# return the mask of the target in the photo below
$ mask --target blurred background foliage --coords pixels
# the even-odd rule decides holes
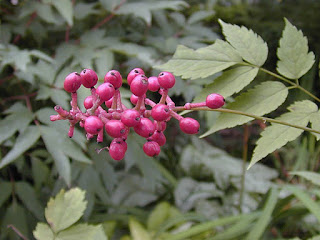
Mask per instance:
[[[319,18],[320,2],[315,0],[233,0],[172,1],[122,0],[1,0],[0,5],[0,107],[1,111],[0,132],[0,239],[21,239],[18,232],[27,239],[34,239],[32,234],[37,222],[44,222],[44,209],[48,200],[62,189],[77,186],[86,191],[87,206],[81,221],[102,224],[106,235],[111,239],[246,239],[300,239],[308,239],[320,233],[319,201],[319,182],[312,177],[313,183],[289,174],[290,171],[318,171],[320,149],[315,137],[308,133],[269,156],[262,164],[257,164],[247,172],[243,172],[242,156],[244,149],[248,148],[249,155],[264,123],[257,121],[245,126],[221,131],[204,139],[187,136],[177,130],[177,122],[171,121],[166,130],[167,142],[157,159],[146,157],[142,150],[142,139],[135,135],[128,138],[128,151],[124,160],[120,162],[112,161],[106,151],[98,154],[95,150],[109,144],[111,138],[99,145],[92,141],[86,141],[83,130],[77,128],[73,139],[67,138],[68,122],[50,122],[49,115],[54,114],[53,107],[58,104],[69,110],[70,97],[63,89],[63,80],[68,73],[86,68],[96,69],[101,83],[105,73],[113,68],[119,70],[125,79],[131,68],[142,67],[149,76],[159,73],[151,67],[166,62],[172,56],[179,43],[192,48],[205,47],[221,37],[221,30],[217,22],[219,18],[227,22],[245,26],[259,34],[269,45],[268,69],[273,70],[276,65],[276,50],[286,17],[308,37],[310,49],[319,55]],[[185,80],[178,78],[176,85],[171,92],[172,97],[178,105],[191,101],[211,79]],[[306,75],[301,83],[308,91],[319,93],[318,70],[316,67]],[[201,122],[202,133],[214,122],[215,114],[201,113],[189,113]],[[128,86],[124,85],[122,93],[126,105],[130,104]],[[81,87],[79,93],[80,103],[90,93]],[[300,99],[298,91],[292,98]],[[150,98],[157,99],[156,94]]]

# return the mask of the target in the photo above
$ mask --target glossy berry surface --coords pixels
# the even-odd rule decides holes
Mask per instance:
[[[105,75],[104,80],[105,83],[111,83],[114,87],[116,89],[120,88],[122,85],[122,77],[119,71],[116,70],[112,70],[110,71]]]
[[[96,116],[88,116],[90,117],[86,118],[84,125],[84,127],[87,133],[94,135],[98,134],[101,129],[103,129],[103,122]]]
[[[162,146],[165,145],[166,141],[166,138],[163,132],[161,131],[155,131],[153,135],[149,138],[147,139],[150,140],[157,142],[160,145],[158,146]]]
[[[159,144],[157,142],[153,141],[146,141],[148,142],[144,143],[143,148],[143,152],[144,150],[145,154],[151,157],[153,157],[158,156],[161,150]]]
[[[78,72],[74,72],[67,75],[67,76],[64,81],[64,89],[68,92],[72,93],[77,91],[80,88],[81,84],[81,79],[80,74],[76,73]]]
[[[221,107],[225,104],[225,100],[223,96],[219,94],[213,93],[209,95],[208,95],[206,99],[206,106],[212,109],[216,109]]]
[[[199,132],[200,125],[198,121],[192,118],[188,117],[184,118],[182,118],[179,122],[180,129],[185,133],[190,134],[195,134]]]
[[[84,106],[86,109],[90,109],[93,105],[93,96],[91,95],[87,97],[86,97],[84,101]]]
[[[109,153],[112,158],[117,161],[119,161],[123,159],[125,155],[127,148],[127,143],[125,142],[121,139],[114,139],[111,143],[109,149]]]
[[[169,72],[161,72],[158,76],[158,81],[160,86],[165,89],[169,89],[173,87],[175,84],[175,78],[173,74]]]
[[[140,68],[135,68],[131,70],[127,77],[127,82],[130,86],[131,84],[131,83],[136,76],[141,75],[145,75],[144,71]]]
[[[87,88],[91,88],[95,86],[96,85],[98,81],[98,77],[95,71],[91,69],[83,69],[80,74],[81,78],[81,82],[83,86]]]
[[[170,115],[170,110],[168,106],[164,104],[157,104],[152,108],[151,113],[152,118],[157,121],[163,121],[167,119]]]
[[[131,83],[130,88],[131,92],[138,97],[143,95],[147,92],[148,88],[148,80],[146,76],[142,75],[139,75],[135,77]]]
[[[128,127],[133,127],[138,125],[140,121],[140,113],[138,111],[131,109],[126,109],[121,115],[121,122]]]
[[[110,83],[104,83],[97,87],[96,92],[96,93],[99,97],[101,101],[107,101],[112,98],[115,92],[115,90],[114,86]]]
[[[148,90],[154,92],[158,91],[160,89],[160,85],[158,79],[158,77],[154,76],[152,76],[148,78]]]
[[[134,131],[139,135],[145,138],[147,138],[153,135],[154,131],[155,131],[155,127],[153,123],[150,119],[146,118],[141,118],[139,123],[138,125],[134,127]]]
[[[105,125],[105,129],[108,134],[112,137],[114,138],[118,138],[125,135],[127,131],[126,128],[126,126],[119,120],[109,120]]]

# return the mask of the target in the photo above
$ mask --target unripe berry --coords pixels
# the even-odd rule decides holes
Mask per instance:
[[[169,72],[161,72],[158,76],[158,81],[161,87],[165,89],[169,89],[173,87],[175,83],[175,78],[173,74]]]
[[[200,125],[198,121],[192,118],[188,117],[186,118],[182,118],[179,122],[180,129],[185,133],[190,134],[195,134],[199,132]]]
[[[149,138],[147,139],[150,140],[157,142],[160,145],[158,146],[162,146],[165,145],[166,141],[166,138],[163,132],[161,131],[155,131],[153,135]]]
[[[94,70],[88,69],[83,69],[80,74],[81,78],[81,82],[83,86],[87,88],[91,88],[95,86],[98,81],[98,77]]]
[[[120,137],[125,135],[127,131],[126,130],[126,126],[119,120],[109,120],[105,125],[105,129],[108,134],[112,137],[115,138],[120,138]]]
[[[153,91],[151,92],[155,92],[159,90],[160,89],[160,85],[158,79],[158,77],[154,76],[152,76],[148,78],[148,90]]]
[[[107,101],[111,98],[112,98],[115,92],[115,90],[114,86],[110,83],[104,83],[97,87],[96,92],[98,96],[99,96],[101,101]]]
[[[143,150],[145,153],[147,155],[151,157],[158,156],[161,150],[159,144],[157,142],[153,141],[147,141],[143,146]]]
[[[225,104],[225,100],[223,96],[219,94],[213,93],[209,95],[208,95],[206,99],[206,106],[212,109],[216,109],[221,107]]]
[[[170,111],[168,106],[164,104],[157,104],[152,108],[151,113],[151,115],[154,120],[159,121],[163,121],[167,119],[170,115]]]
[[[155,127],[153,123],[150,119],[146,118],[142,118],[141,117],[140,122],[137,126],[134,127],[134,131],[139,135],[145,138],[147,138],[153,135],[154,131],[155,131]]]
[[[133,109],[128,109],[123,112],[122,111],[121,118],[121,122],[128,127],[133,127],[138,125],[140,121],[140,113],[137,111]]]
[[[101,129],[103,129],[103,122],[96,116],[90,116],[86,118],[84,125],[84,127],[87,133],[94,135],[98,134]]]
[[[85,105],[83,106],[87,109],[90,109],[93,105],[93,98],[90,94],[90,96],[86,97],[83,104]]]
[[[65,79],[64,84],[64,89],[68,92],[72,93],[77,91],[81,85],[81,79],[80,74],[76,73],[78,72],[72,72],[74,73],[70,73]]]
[[[104,78],[104,82],[107,83],[107,82],[112,84],[116,90],[117,89],[120,88],[122,84],[122,77],[120,73],[116,70],[112,70],[110,71],[106,74]]]
[[[138,97],[143,95],[147,92],[148,88],[148,80],[146,76],[142,75],[139,75],[135,77],[131,83],[130,88],[131,92]]]
[[[144,71],[140,68],[135,68],[131,70],[127,77],[128,86],[129,85],[131,85],[131,83],[136,76],[141,75],[145,75]]]
[[[127,143],[121,139],[117,138],[111,142],[109,149],[109,153],[110,155],[113,159],[118,161],[123,159],[125,155],[127,148]]]
[[[130,98],[131,103],[134,105],[136,105],[138,101],[139,97],[133,94],[132,94]]]

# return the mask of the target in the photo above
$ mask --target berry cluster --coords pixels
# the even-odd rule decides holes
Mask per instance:
[[[111,157],[116,160],[120,160],[124,158],[127,147],[126,140],[131,127],[139,135],[143,137],[147,140],[143,146],[144,153],[149,156],[157,156],[160,152],[160,147],[165,144],[166,138],[163,132],[166,128],[166,124],[172,117],[178,119],[180,128],[183,132],[189,134],[197,134],[200,126],[197,120],[189,117],[183,117],[176,113],[176,111],[202,107],[208,107],[214,109],[224,106],[224,98],[220,95],[215,93],[208,95],[205,102],[197,103],[188,103],[178,108],[168,95],[168,90],[174,86],[175,82],[175,77],[169,72],[161,72],[158,76],[146,77],[144,71],[140,68],[135,68],[128,74],[127,79],[132,95],[130,100],[134,106],[132,109],[128,109],[121,101],[121,97],[119,89],[122,85],[122,77],[118,71],[112,70],[107,73],[104,78],[104,83],[95,88],[98,81],[98,76],[92,69],[84,69],[80,74],[76,72],[71,73],[65,78],[64,85],[64,89],[68,92],[70,92],[72,97],[71,104],[72,109],[68,112],[58,105],[54,108],[58,115],[50,115],[50,121],[63,120],[70,120],[69,138],[73,136],[74,128],[77,123],[86,130],[87,139],[90,139],[97,135],[97,142],[102,142],[104,131],[113,139],[108,149]],[[77,105],[77,91],[81,85],[91,89],[91,93],[83,102],[86,112],[82,112]],[[147,90],[160,93],[162,99],[157,103],[146,97]],[[107,111],[102,107],[103,103],[107,107]],[[150,106],[151,110],[147,110],[146,106]]]

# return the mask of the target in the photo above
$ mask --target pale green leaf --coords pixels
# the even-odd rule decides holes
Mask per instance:
[[[1,193],[0,196],[0,208],[4,202],[9,198],[12,192],[12,183],[3,181],[1,181],[0,184]]]
[[[34,237],[38,240],[54,240],[55,238],[54,234],[48,225],[44,223],[38,223],[35,230],[33,232]]]
[[[288,94],[288,90],[285,85],[280,82],[272,81],[267,81],[260,84],[235,98],[234,102],[227,104],[225,108],[229,109],[257,115],[262,116],[278,108],[285,100]],[[235,116],[234,114],[226,113],[221,113],[218,118],[214,125],[205,133],[200,137],[204,137],[222,129],[229,128],[246,123],[254,119],[246,116],[239,115]]]
[[[311,128],[315,130],[320,131],[320,111],[319,111],[315,113],[311,116],[310,120],[311,124]],[[314,133],[312,131],[312,133],[317,139],[318,141],[320,138],[320,134]]]
[[[48,55],[41,51],[34,49],[35,50],[31,50],[30,53],[31,55],[43,60],[47,61],[49,63],[53,63],[56,61]]]
[[[98,76],[104,76],[108,71],[112,69],[114,62],[114,54],[110,50],[106,49],[103,50],[96,53],[96,57],[94,61],[95,61],[96,69]]]
[[[73,24],[73,8],[72,1],[70,0],[55,0],[51,2],[60,14],[67,22],[69,26],[72,26]]]
[[[21,50],[16,47],[17,46],[9,45],[2,54],[3,59],[2,60],[0,63],[0,66],[12,65],[14,66],[16,70],[26,71],[27,67],[27,66],[31,61],[31,59],[29,51],[25,50]]]
[[[196,11],[189,17],[187,22],[189,23],[187,24],[193,24],[203,20],[204,19],[213,15],[214,15],[214,11],[206,10],[207,11],[203,10],[199,10],[201,11]]]
[[[76,225],[71,227],[58,233],[57,238],[57,239],[62,240],[77,240],[81,239],[92,240],[107,240],[107,238],[105,234],[101,225],[93,226],[95,225],[82,224],[78,224]]]
[[[14,161],[15,160],[26,151],[38,140],[40,136],[40,132],[38,127],[36,126],[29,126],[26,130],[17,137],[14,147],[9,151],[1,161],[0,164],[0,168],[1,168]]]
[[[54,14],[53,8],[49,5],[48,4],[38,3],[36,8],[36,12],[39,17],[46,22],[49,23],[57,24],[57,21]]]
[[[291,127],[286,125],[282,125],[274,123],[263,130],[260,138],[257,142],[254,151],[253,156],[250,163],[249,168],[257,162],[269,154],[285,145],[287,143],[296,139],[303,131],[303,130]],[[296,102],[289,106],[289,112],[282,115],[276,119],[287,123],[296,124],[300,126],[306,127],[313,113],[318,111],[317,105],[312,102],[308,100]]]
[[[133,218],[130,218],[129,223],[129,227],[131,234],[131,235],[133,238],[133,240],[150,240],[152,239],[148,232],[147,231],[138,221]]]
[[[248,30],[245,26],[239,27],[239,26],[226,23],[219,19],[219,23],[221,24],[223,33],[227,40],[237,51],[244,60],[248,62],[258,66],[262,66],[265,62],[267,58],[268,54],[268,48],[267,44],[263,40],[263,39],[251,30]]]
[[[201,48],[194,50],[184,46],[180,45],[177,47],[176,51],[171,60],[164,64],[154,68],[157,68],[165,71],[169,71],[184,78],[189,78],[193,79],[204,78],[219,72],[242,61],[240,56],[237,53],[228,43],[218,39],[215,43],[207,47]]]
[[[147,220],[147,226],[148,230],[157,230],[162,223],[166,221],[166,220],[169,216],[170,212],[170,204],[166,202],[162,202],[156,205],[156,206],[150,214]]]
[[[226,98],[240,91],[252,81],[256,76],[258,72],[257,68],[246,66],[241,66],[226,71],[220,76],[214,80],[214,82],[205,87],[202,91],[194,100],[194,102],[200,102],[204,101],[209,94],[213,93],[217,93],[221,94],[225,98]]]
[[[255,223],[255,224],[250,232],[247,236],[247,240],[257,239],[261,239],[262,236],[271,220],[271,216],[277,202],[279,191],[275,188],[270,189],[270,193],[266,202],[263,210],[259,218]]]
[[[309,171],[293,171],[295,172],[290,172],[291,175],[296,175],[304,178],[310,181],[314,184],[320,186],[320,174],[318,173],[313,172]]]
[[[293,79],[297,79],[304,75],[307,71],[311,68],[315,61],[315,57],[312,51],[308,53],[308,45],[307,38],[303,36],[303,33],[294,26],[285,18],[285,28],[283,31],[282,37],[280,40],[280,45],[277,51],[277,53],[279,60],[277,63],[277,71],[282,75],[288,78]]]
[[[80,2],[76,4],[74,10],[74,14],[75,18],[79,20],[83,19],[88,16],[92,14],[96,14],[99,13],[98,9],[95,9],[96,3],[84,3]]]
[[[45,210],[45,217],[51,228],[55,233],[57,233],[69,227],[80,219],[86,207],[85,192],[78,188],[74,188],[66,192],[62,190],[57,194],[55,198],[50,199]]]
[[[318,235],[311,238],[306,239],[308,240],[320,240],[320,235]]]

